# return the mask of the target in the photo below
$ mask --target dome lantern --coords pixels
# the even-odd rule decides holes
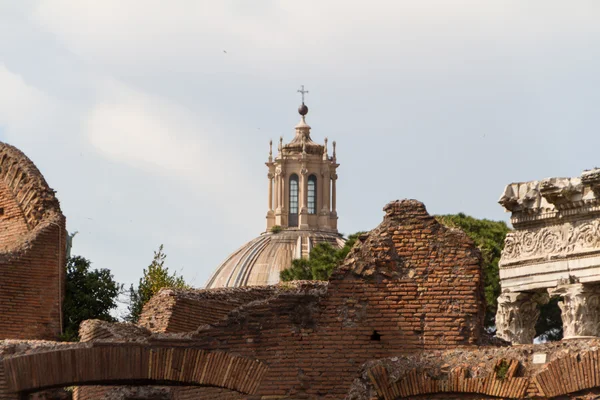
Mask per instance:
[[[293,259],[308,257],[311,249],[318,243],[326,242],[341,248],[345,242],[337,230],[336,192],[337,166],[334,141],[333,157],[329,157],[327,151],[327,138],[324,146],[314,142],[310,135],[311,127],[305,122],[308,109],[304,102],[304,95],[309,92],[302,87],[298,91],[302,96],[302,103],[298,110],[302,120],[295,126],[295,137],[286,145],[280,137],[277,156],[272,157],[272,141],[269,145],[270,150],[267,164],[268,170],[268,209],[266,217],[266,231],[259,237],[249,242],[230,256],[219,267],[207,283],[207,288],[274,284],[279,281],[279,272],[290,267]]]

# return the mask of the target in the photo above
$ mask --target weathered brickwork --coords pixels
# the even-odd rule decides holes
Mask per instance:
[[[203,324],[213,324],[225,318],[233,310],[245,304],[273,296],[278,290],[276,286],[267,286],[265,287],[246,287],[234,289],[223,288],[216,290],[208,290],[198,291],[163,289],[145,305],[139,322],[140,326],[147,328],[154,332],[184,332],[193,331]]]
[[[574,340],[535,345],[507,346],[506,342],[491,340],[481,332],[483,311],[479,253],[464,233],[438,225],[417,201],[389,203],[383,224],[363,237],[328,282],[292,282],[266,287],[187,291],[163,291],[146,306],[141,326],[86,320],[79,330],[84,343],[72,344],[44,343],[37,345],[16,342],[0,348],[0,400],[16,400],[22,392],[64,385],[85,385],[75,391],[76,400],[175,399],[262,400],[285,399],[343,399],[354,400],[538,398],[594,399],[600,391],[600,339]],[[141,388],[134,386],[115,387],[116,383],[151,385]]]
[[[182,346],[182,341],[171,337],[147,341],[128,342],[63,343],[34,341],[0,341],[0,400],[20,400],[19,392],[28,392],[56,387],[107,382],[114,384],[130,384],[149,382],[169,382],[176,385],[196,385],[210,387],[204,393],[211,398],[228,400],[255,393],[268,367],[262,362],[216,351],[207,351],[189,346]],[[96,399],[101,398],[130,399],[142,394],[156,394],[162,391],[181,399],[197,398],[194,393],[202,388],[184,387],[166,390],[132,390],[126,387],[88,386],[77,389],[74,398],[81,398],[80,393],[85,390],[85,398]],[[121,337],[131,335],[133,331],[118,327]]]
[[[40,173],[34,165],[22,152],[7,144],[0,142],[0,339],[8,338],[23,339],[56,339],[61,331],[61,311],[65,280],[64,270],[66,259],[66,240],[65,219],[61,212],[58,201]]]
[[[222,400],[239,400],[246,399],[249,397],[238,392],[226,389],[211,387],[143,387],[121,387],[99,386],[77,387],[73,394],[73,400],[79,400],[84,398],[100,400],[128,400],[132,399],[139,400],[195,400],[199,399]]]
[[[328,283],[308,282],[289,283],[267,288],[215,289],[188,293],[164,291],[145,308],[142,324],[156,332],[169,332],[182,335],[201,348],[224,351],[265,362],[270,367],[256,393],[261,396],[343,398],[363,363],[368,360],[423,351],[476,345],[480,339],[483,314],[482,287],[479,251],[463,232],[442,226],[426,212],[425,208],[420,202],[407,200],[388,204],[385,209],[386,215],[381,225],[363,237]]]
[[[354,382],[348,396],[349,400],[364,400],[375,398],[390,400],[410,398],[434,398],[435,394],[443,393],[450,398],[498,398],[512,399],[529,398],[592,399],[591,395],[598,392],[600,385],[600,339],[582,339],[534,345],[472,348],[423,353],[416,355],[402,355],[366,363],[360,375]]]

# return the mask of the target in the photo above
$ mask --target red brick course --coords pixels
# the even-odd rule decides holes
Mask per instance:
[[[600,384],[600,340],[563,341],[539,345],[505,346],[477,346],[488,342],[482,333],[483,303],[479,252],[462,232],[441,226],[427,214],[421,203],[405,201],[386,205],[386,217],[380,226],[363,237],[328,283],[308,282],[285,283],[272,287],[181,292],[165,290],[145,307],[142,326],[91,321],[82,323],[81,336],[90,343],[50,346],[49,351],[59,351],[49,358],[64,361],[62,369],[74,376],[65,380],[75,384],[86,373],[108,374],[107,385],[135,370],[140,363],[132,361],[137,353],[131,343],[146,349],[165,348],[154,364],[163,374],[155,384],[164,384],[164,377],[193,376],[201,364],[187,364],[202,349],[221,356],[212,356],[214,361],[230,358],[212,371],[212,387],[173,387],[143,395],[137,389],[102,386],[81,387],[77,391],[77,399],[123,400],[129,398],[154,400],[165,399],[271,400],[276,399],[342,399],[349,400],[539,398],[591,399],[597,397]],[[22,361],[8,358],[0,363],[0,400],[15,400],[14,388],[32,387],[16,372],[55,362],[35,363],[49,357],[36,355],[40,350],[21,350],[27,357],[21,357],[13,346],[7,353]],[[221,387],[233,370],[236,377],[247,377],[238,363],[254,360],[265,366],[253,389],[244,394]],[[93,366],[110,359],[120,351],[126,351],[114,365],[94,372]],[[535,352],[547,355],[546,364],[533,364]],[[85,356],[91,351],[108,351],[102,358]],[[37,372],[50,384],[43,372]]]
[[[12,338],[17,339],[56,339],[61,331],[61,312],[65,281],[66,243],[65,219],[61,212],[58,201],[40,173],[30,160],[16,148],[0,142],[0,339]]]
[[[185,336],[202,348],[225,351],[265,362],[269,369],[256,393],[261,396],[278,396],[332,398],[343,398],[364,363],[370,359],[464,346],[476,345],[480,337],[484,311],[479,251],[464,233],[441,225],[429,215],[421,203],[413,200],[389,203],[385,209],[386,215],[381,225],[361,238],[344,263],[332,276],[329,283],[288,283],[272,288],[230,289],[226,294],[220,289],[199,292],[185,296],[172,291],[157,296],[145,309],[142,324],[157,332],[191,332]],[[257,298],[254,302],[242,305],[237,296]],[[219,307],[213,307],[218,297]],[[199,392],[196,398],[206,398]]]

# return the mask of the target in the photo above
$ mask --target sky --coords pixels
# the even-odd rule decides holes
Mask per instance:
[[[110,268],[117,280],[127,285],[138,281],[160,244],[164,244],[168,267],[199,288],[227,255],[265,230],[268,186],[266,165],[269,139],[291,141],[298,120],[299,86],[306,85],[312,140],[322,143],[325,137],[337,141],[339,230],[345,234],[375,228],[383,218],[382,206],[394,199],[413,198],[424,202],[431,214],[464,212],[475,217],[509,221],[498,201],[505,184],[557,176],[578,176],[583,170],[600,166],[600,73],[600,5],[597,1],[513,0],[400,0],[396,1],[308,0],[298,1],[248,0],[0,0],[0,140],[18,147],[34,161],[58,196],[70,232],[77,231],[72,252],[90,259],[96,268]]]

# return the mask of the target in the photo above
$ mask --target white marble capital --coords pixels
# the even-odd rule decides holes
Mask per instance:
[[[561,316],[563,323],[563,335],[565,339],[595,336],[600,336],[600,287],[597,285],[590,285],[579,283],[560,283],[556,288],[548,290],[551,295],[557,295],[562,296],[562,301],[558,303],[561,310]]]
[[[544,294],[520,292],[504,292],[498,298],[498,307],[496,317],[497,338],[498,337],[514,344],[528,344],[532,343],[535,336],[535,326],[540,315],[540,311],[538,305],[547,301],[548,295]]]

